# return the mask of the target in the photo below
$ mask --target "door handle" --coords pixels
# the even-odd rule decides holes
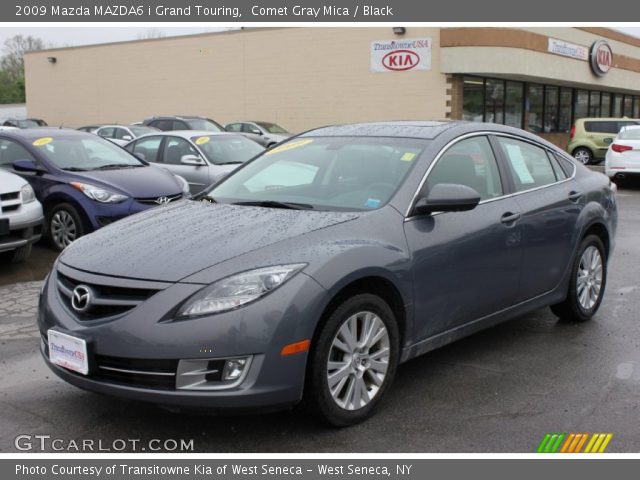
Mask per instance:
[[[508,224],[513,223],[520,219],[521,215],[519,212],[514,213],[510,212],[506,212],[508,213],[503,214],[501,218],[501,222],[504,224]]]
[[[582,193],[577,191],[571,191],[568,196],[568,199],[573,202],[575,203],[579,201],[581,199],[582,195]]]

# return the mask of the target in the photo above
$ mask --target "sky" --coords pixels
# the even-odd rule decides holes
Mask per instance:
[[[186,35],[223,30],[222,28],[208,27],[154,27],[150,26],[134,27],[71,27],[67,25],[59,27],[0,27],[0,47],[5,40],[19,34],[36,36],[44,40],[49,48],[135,40],[147,36],[151,33],[160,33],[164,36]],[[616,27],[616,29],[640,38],[640,27]]]

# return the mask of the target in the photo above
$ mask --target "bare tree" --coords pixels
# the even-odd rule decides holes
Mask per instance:
[[[39,38],[30,36],[17,35],[10,38],[5,41],[2,50],[3,56],[0,62],[0,67],[7,75],[11,79],[15,81],[24,77],[24,64],[23,55],[28,52],[45,49],[45,44],[43,40]]]

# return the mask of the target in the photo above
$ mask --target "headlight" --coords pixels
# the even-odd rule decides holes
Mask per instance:
[[[81,191],[88,197],[101,203],[120,203],[126,200],[128,197],[93,185],[77,182],[71,182],[71,185],[75,188]]]
[[[27,204],[35,201],[36,197],[33,189],[30,184],[25,184],[21,189],[21,196],[22,202],[23,204]]]
[[[178,313],[178,317],[186,317],[217,313],[232,310],[256,300],[279,287],[305,267],[307,264],[294,264],[290,265],[281,265],[261,268],[233,275],[218,281],[198,292],[183,304]]]

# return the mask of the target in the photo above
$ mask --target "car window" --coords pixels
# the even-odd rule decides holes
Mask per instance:
[[[232,164],[243,163],[264,151],[264,148],[257,143],[240,135],[208,135],[204,136],[192,137],[191,139],[202,151],[210,162],[216,164]]]
[[[585,131],[591,133],[604,133],[617,134],[620,127],[619,122],[613,121],[585,121],[584,124]]]
[[[96,133],[100,136],[104,138],[113,138],[115,129],[110,127],[103,127],[105,128],[100,128]]]
[[[178,120],[174,120],[172,126],[171,130],[188,130],[190,129],[189,125],[185,122]]]
[[[438,184],[444,183],[465,185],[474,189],[480,194],[481,200],[503,196],[503,189],[496,160],[487,137],[479,136],[460,141],[447,150],[440,158],[430,173],[427,179],[427,186],[429,190]]]
[[[544,149],[523,141],[502,137],[498,137],[498,141],[502,148],[512,175],[515,185],[517,191],[523,191],[554,183],[557,179],[551,162]]]
[[[128,140],[131,140],[132,138],[131,134],[126,129],[122,128],[115,128],[114,134],[114,138],[121,140],[123,140],[125,136],[129,137]]]
[[[630,126],[634,125],[638,125],[638,123],[637,122],[625,121],[621,121],[623,122],[618,122],[618,127],[616,133],[618,133],[622,127]]]
[[[233,132],[241,132],[242,130],[242,124],[238,123],[233,124],[227,125],[226,130],[226,131]]]
[[[564,170],[561,167],[558,160],[557,159],[554,155],[548,152],[547,152],[553,169],[557,180],[562,180],[568,178],[568,176]]]
[[[38,149],[41,155],[43,155],[58,168],[71,171],[137,167],[144,166],[141,162],[129,153],[108,140],[93,135],[81,136],[52,136],[42,137],[33,141],[32,145]]]
[[[258,130],[258,128],[251,124],[247,123],[243,123],[242,126],[242,132],[245,133],[257,133],[254,131]]]
[[[621,131],[618,137],[618,139],[623,140],[640,140],[640,128],[628,128],[622,131]]]
[[[182,165],[181,158],[186,155],[199,155],[198,151],[185,139],[177,137],[168,137],[164,148],[163,159],[163,163],[177,165]]]
[[[554,156],[564,172],[567,178],[573,175],[575,169],[575,165],[572,160],[560,155],[556,154]]]
[[[133,146],[132,153],[139,156],[145,160],[149,162],[160,162],[158,154],[163,137],[159,136],[150,137],[144,138],[136,142]]]
[[[32,154],[27,151],[22,145],[14,141],[6,139],[0,139],[0,167],[10,167],[13,162],[19,160],[31,160],[36,161]]]
[[[225,131],[223,127],[216,123],[207,119],[189,119],[188,124],[190,129],[197,130],[211,131],[218,132]],[[185,129],[185,127],[182,128]]]
[[[150,126],[157,128],[162,131],[167,131],[172,130],[173,126],[173,121],[169,120],[157,120],[149,123]]]

